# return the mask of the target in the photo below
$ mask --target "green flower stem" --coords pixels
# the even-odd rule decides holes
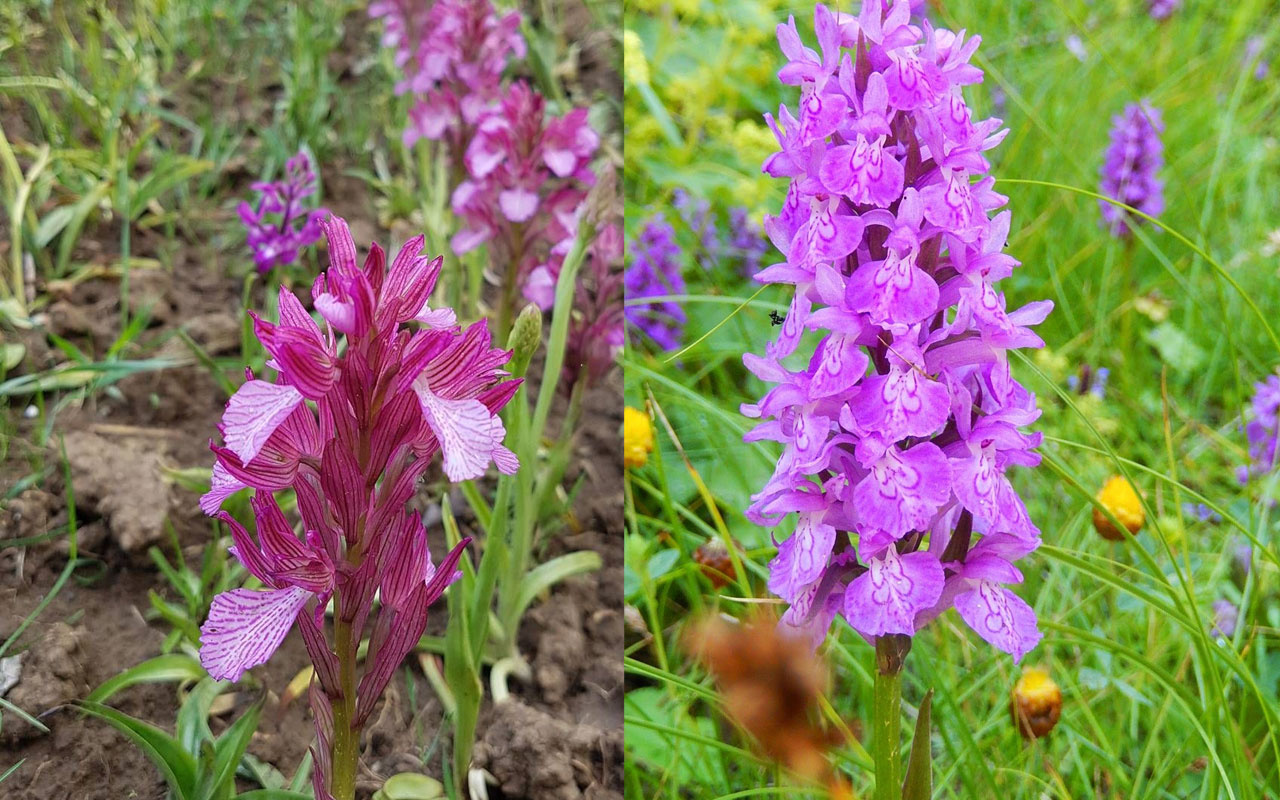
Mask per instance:
[[[331,746],[332,770],[330,790],[335,800],[354,800],[359,750],[359,730],[354,727],[356,686],[355,676],[357,655],[356,648],[352,646],[352,634],[350,622],[344,622],[339,618],[335,623],[335,632],[340,684],[343,695],[333,707],[334,734]]]
[[[506,342],[517,311],[515,307],[518,295],[519,273],[520,265],[524,258],[524,248],[525,228],[524,223],[514,225],[511,241],[512,255],[507,265],[503,280],[493,339],[498,342]]]
[[[506,573],[499,596],[498,616],[505,635],[502,652],[510,657],[516,655],[515,644],[519,627],[518,597],[520,584],[528,569],[540,505],[534,500],[545,495],[535,484],[535,477],[545,487],[553,478],[558,485],[558,476],[547,474],[536,476],[533,467],[545,429],[564,360],[577,275],[594,231],[585,221],[580,226],[574,246],[564,261],[558,278],[547,349],[532,420],[528,419],[527,398],[521,400],[518,419],[517,444],[521,467],[516,477],[523,502],[517,505],[511,548],[506,565]],[[572,418],[580,409],[580,398],[577,410],[571,408],[562,425],[565,435],[569,435],[575,422]]]
[[[900,726],[901,708],[901,673],[904,659],[910,647],[910,638],[898,635],[876,637],[876,657],[877,667],[874,686],[872,748],[875,777],[874,800],[898,800],[902,783],[902,768]]]

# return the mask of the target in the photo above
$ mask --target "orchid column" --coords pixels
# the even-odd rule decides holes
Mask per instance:
[[[766,174],[790,180],[782,212],[766,220],[767,233],[786,259],[759,272],[757,280],[796,287],[786,321],[763,355],[745,355],[747,368],[772,386],[758,404],[744,405],[743,414],[763,420],[746,439],[779,441],[784,448],[775,473],[747,511],[752,520],[772,527],[794,512],[797,524],[770,565],[769,588],[790,604],[781,622],[820,643],[837,615],[877,647],[876,717],[877,798],[898,795],[898,678],[914,632],[952,606],[982,638],[1018,660],[1040,640],[1033,610],[1006,586],[1023,578],[1012,562],[1038,547],[1039,533],[1005,474],[1010,465],[1034,466],[1039,437],[1019,430],[1039,416],[1032,395],[1011,376],[1007,350],[1043,344],[1029,329],[1051,311],[1051,302],[1038,302],[1010,312],[995,285],[1019,264],[1003,251],[1011,224],[1005,198],[995,193],[984,153],[1002,141],[999,120],[974,120],[960,90],[983,79],[970,60],[979,38],[910,24],[910,3],[866,0],[857,18],[817,6],[814,17],[820,53],[803,46],[793,18],[777,30],[787,62],[779,80],[800,89],[799,110],[766,117],[782,148],[763,164]]]
[[[354,796],[360,732],[393,673],[425,631],[428,608],[455,578],[465,541],[433,566],[421,517],[405,507],[436,454],[441,453],[445,477],[455,482],[481,477],[491,463],[508,475],[517,469],[516,457],[502,444],[505,430],[497,414],[520,386],[501,369],[511,354],[492,347],[484,319],[461,331],[452,310],[427,305],[443,260],[422,255],[423,237],[406,242],[388,270],[384,252],[374,243],[361,269],[346,221],[330,217],[324,224],[332,266],[312,286],[313,303],[325,323],[322,330],[288,289],[280,289],[278,325],[254,317],[255,330],[267,352],[274,379],[250,378],[229,400],[220,428],[225,445],[216,447],[211,491],[200,500],[204,512],[221,517],[233,534],[232,552],[265,589],[237,589],[217,596],[201,632],[201,662],[213,678],[237,681],[247,669],[265,662],[296,623],[316,671],[310,695],[317,733],[314,780],[317,800],[351,800]],[[228,495],[252,487],[257,540],[220,507]],[[299,537],[272,494],[289,488],[295,492],[303,536]],[[363,671],[357,665],[357,649],[365,634],[370,641]],[[333,599],[333,640],[325,634],[324,613]]]

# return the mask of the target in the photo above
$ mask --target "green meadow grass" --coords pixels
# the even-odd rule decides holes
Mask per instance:
[[[934,23],[984,37],[975,60],[988,76],[965,94],[978,113],[991,116],[1001,94],[1008,137],[991,155],[997,190],[1009,196],[1014,224],[1008,251],[1024,263],[1002,286],[1011,307],[1051,298],[1056,310],[1038,330],[1048,347],[1014,362],[1015,373],[1041,400],[1044,464],[1012,475],[1045,544],[1021,564],[1027,580],[1017,591],[1036,608],[1046,638],[1023,662],[1047,667],[1065,694],[1062,720],[1049,738],[1027,745],[1009,722],[1008,695],[1020,669],[985,645],[951,612],[916,637],[903,682],[908,714],[932,687],[935,796],[941,797],[1261,798],[1280,792],[1280,635],[1273,476],[1240,486],[1233,470],[1248,459],[1240,421],[1254,384],[1280,364],[1280,259],[1272,233],[1280,228],[1280,63],[1261,81],[1243,55],[1247,37],[1264,36],[1263,57],[1280,62],[1280,19],[1266,1],[1221,4],[1190,0],[1164,24],[1149,20],[1143,3],[946,1]],[[778,447],[740,441],[749,425],[737,406],[757,400],[765,388],[740,365],[742,352],[760,352],[772,335],[768,312],[785,308],[790,292],[746,280],[731,267],[698,265],[693,234],[676,223],[688,254],[685,349],[672,354],[629,345],[625,360],[628,405],[660,409],[707,489],[700,491],[661,420],[649,466],[629,472],[627,596],[654,635],[628,650],[627,796],[718,798],[807,794],[750,752],[750,744],[724,722],[711,683],[679,646],[685,621],[703,609],[745,614],[749,598],[766,598],[765,566],[774,553],[768,532],[745,520],[741,511],[772,470]],[[655,210],[676,221],[670,192],[683,186],[721,209],[743,204],[758,213],[779,207],[786,183],[758,175],[759,162],[773,147],[760,137],[760,115],[797,96],[772,78],[781,61],[771,28],[792,12],[811,43],[811,5],[693,1],[638,4],[628,10],[627,163],[628,234],[633,237]],[[1164,112],[1167,211],[1127,246],[1102,231],[1095,191],[1112,116],[1143,96]],[[833,668],[832,715],[849,721],[870,719],[874,651],[841,622],[821,649]],[[1134,540],[1112,545],[1091,526],[1092,496],[1110,474],[1126,474],[1143,495],[1148,524]],[[722,536],[743,544],[746,580],[716,594],[689,557],[701,541]],[[1112,371],[1105,400],[1070,393],[1064,381],[1084,364]],[[871,785],[870,758],[853,742],[836,759],[860,793]],[[1211,636],[1213,600],[1226,598],[1243,609],[1233,640]],[[1182,512],[1183,502],[1211,505],[1223,520],[1205,523]],[[1238,543],[1255,545],[1247,578],[1233,562]],[[1082,62],[1066,45],[1074,35],[1086,53]],[[636,81],[641,52],[650,82]]]

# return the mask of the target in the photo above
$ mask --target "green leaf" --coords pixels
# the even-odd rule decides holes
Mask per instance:
[[[237,771],[237,776],[252,781],[262,788],[281,788],[285,786],[286,780],[282,772],[273,765],[262,760],[251,754],[246,754],[241,758]]]
[[[86,701],[97,703],[103,702],[124,688],[142,683],[195,680],[205,677],[205,670],[194,657],[180,652],[156,657],[140,663],[118,674],[104,682],[87,696]]]
[[[218,695],[229,685],[207,676],[191,691],[179,710],[176,723],[176,734],[186,752],[196,752],[202,742],[212,742],[214,738],[208,723],[208,718],[212,704]]]
[[[111,185],[109,180],[101,180],[93,188],[72,206],[73,210],[61,232],[56,260],[55,273],[60,276],[66,273],[75,244],[88,217],[98,206],[102,199],[107,196]]]
[[[56,207],[42,218],[37,227],[34,238],[34,242],[37,248],[43,249],[60,233],[65,229],[76,213],[76,208],[70,204]]]
[[[313,796],[309,793],[305,793],[296,791],[281,789],[259,789],[240,794],[236,796],[236,800],[313,800]]]
[[[49,729],[35,717],[2,697],[0,697],[0,709],[6,709],[11,713],[15,714],[33,727],[44,733],[48,733]]]
[[[234,779],[236,770],[256,729],[263,703],[259,701],[250,706],[218,739],[214,745],[214,762],[211,780],[203,789],[200,796],[201,800],[234,794]]]
[[[930,800],[932,792],[931,757],[931,705],[933,690],[929,689],[920,705],[902,790],[902,800]]]
[[[289,785],[290,791],[301,791],[309,782],[312,770],[312,752],[309,748],[304,754]],[[311,800],[309,795],[307,795],[307,800]]]
[[[530,603],[544,591],[553,585],[571,576],[600,569],[602,563],[600,555],[593,551],[579,551],[562,555],[544,563],[529,571],[521,581],[519,588],[515,619],[519,619]]]
[[[669,112],[660,98],[650,85],[641,83],[630,87],[637,89],[642,99],[667,142],[673,147],[680,147],[684,145],[679,132]]]
[[[0,372],[7,372],[18,366],[22,361],[26,353],[26,349],[24,345],[20,343],[13,342],[11,343],[0,343]]]
[[[22,766],[25,762],[27,758],[23,758],[9,768],[2,774],[0,774],[0,783],[2,783]]]
[[[681,556],[681,552],[673,548],[666,548],[657,553],[646,563],[649,580],[655,580],[669,572]]]
[[[1169,364],[1175,371],[1185,374],[1193,372],[1202,365],[1206,357],[1206,353],[1179,328],[1170,322],[1164,322],[1146,333],[1144,339],[1157,350],[1163,362]]]
[[[101,388],[131,375],[145,372],[158,371],[178,366],[179,362],[157,358],[145,361],[115,361],[82,366],[76,365],[55,368],[41,373],[20,376],[0,383],[0,397],[31,394],[42,392],[77,389],[97,380]]]
[[[147,590],[152,609],[182,635],[192,642],[199,642],[199,629],[195,622],[190,619],[186,608],[177,605],[164,600],[153,590]]]
[[[108,706],[96,702],[82,701],[79,705],[84,711],[106,722],[134,742],[162,773],[174,793],[182,800],[195,800],[196,782],[196,761],[177,740],[155,727]]]
[[[162,466],[161,473],[165,479],[186,490],[203,494],[209,491],[211,478],[211,469],[207,467],[197,467],[181,468]]]
[[[214,162],[194,159],[187,156],[172,156],[164,160],[144,179],[138,184],[129,199],[129,219],[136,219],[145,209],[149,202],[180,184],[213,168]]]

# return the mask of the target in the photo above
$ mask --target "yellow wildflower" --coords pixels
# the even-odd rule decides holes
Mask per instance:
[[[649,68],[642,41],[638,34],[628,28],[624,33],[623,49],[624,61],[624,77],[626,86],[648,84],[650,80]]]
[[[1024,738],[1030,739],[1044,737],[1053,729],[1059,720],[1062,706],[1062,695],[1059,687],[1043,668],[1032,667],[1024,670],[1012,691],[1010,708],[1015,726]]]
[[[1113,476],[1103,486],[1096,496],[1097,502],[1108,510],[1123,526],[1128,533],[1135,534],[1142,528],[1145,520],[1145,514],[1139,497],[1133,486],[1123,477]],[[1124,538],[1123,532],[1115,527],[1110,518],[1100,509],[1095,507],[1092,517],[1095,529],[1105,538],[1112,541],[1118,541]]]
[[[648,416],[640,410],[630,407],[624,407],[624,463],[627,468],[641,468],[647,463],[648,454],[653,450],[654,440],[652,425]]]

